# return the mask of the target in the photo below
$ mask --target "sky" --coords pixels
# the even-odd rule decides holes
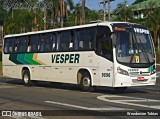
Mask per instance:
[[[96,10],[103,9],[103,4],[99,5],[98,3],[104,1],[102,0],[86,0],[86,7],[90,8],[88,9]],[[115,9],[118,3],[124,2],[124,0],[114,0],[116,1],[112,1],[111,4],[111,10]],[[135,0],[128,0],[127,5],[131,5]],[[76,4],[80,2],[81,4],[81,0],[73,0],[74,4]],[[107,6],[106,9],[108,8]]]

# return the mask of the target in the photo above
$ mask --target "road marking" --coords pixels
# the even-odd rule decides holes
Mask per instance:
[[[135,106],[142,107],[151,108],[156,109],[160,109],[160,105],[156,106],[158,105],[155,106],[148,103],[155,102],[160,102],[160,100],[149,99],[143,98],[132,97],[126,96],[111,95],[104,95],[102,96],[98,96],[97,98],[101,100],[109,102],[114,103],[122,104]],[[137,104],[137,102],[146,102],[147,105],[141,104]],[[111,99],[106,99],[109,98],[122,98],[121,100]],[[128,100],[124,99],[125,98],[129,99]]]
[[[81,106],[75,105],[64,103],[57,102],[51,101],[44,101],[47,103],[59,105],[70,107],[75,108],[87,110],[97,111],[101,111],[114,110],[132,110],[134,109],[122,108],[113,107],[103,108],[92,108]]]

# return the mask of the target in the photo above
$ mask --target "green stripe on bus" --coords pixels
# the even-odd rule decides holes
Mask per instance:
[[[16,64],[29,64],[38,65],[42,65],[34,60],[33,59],[34,53],[30,53],[32,54],[10,54],[9,59],[11,61]]]
[[[17,60],[18,56],[17,54],[10,54],[9,59],[11,61],[16,64],[23,64],[23,63]]]
[[[9,60],[16,64],[23,64],[23,63],[17,60],[18,56],[17,54],[12,54],[9,56]]]
[[[41,64],[33,60],[33,55],[35,54],[31,53],[33,54],[26,54],[25,56],[25,60],[32,64],[37,65],[41,65]]]
[[[18,56],[18,60],[24,64],[31,64],[31,63],[25,60],[25,54],[19,54]]]
[[[154,69],[154,67],[152,66],[148,68],[148,72],[152,72]]]

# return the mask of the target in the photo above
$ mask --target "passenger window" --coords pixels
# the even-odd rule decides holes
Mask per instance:
[[[56,49],[56,35],[54,34],[52,34],[52,51],[55,51]]]
[[[44,39],[44,45],[45,43],[44,47],[44,51],[52,51],[52,34],[45,34]]]
[[[75,40],[74,45],[75,43],[74,48],[74,50],[79,50],[79,43],[80,39],[79,41],[80,37],[80,31],[77,31],[75,36]]]
[[[40,40],[41,38],[40,43],[41,41],[40,51],[43,52],[44,50],[45,45],[44,42],[44,36],[42,35],[40,35]]]
[[[53,43],[53,34],[52,33],[48,33],[41,36],[41,46],[40,51],[44,52],[48,52],[52,51]]]
[[[15,38],[7,38],[6,40],[5,38],[4,47],[4,53],[14,53],[15,51]]]
[[[21,36],[23,37],[19,37],[16,39],[16,43],[17,49],[15,50],[19,53],[23,53],[26,52],[27,48],[27,36]]]
[[[71,31],[65,31],[58,34],[59,39],[58,40],[58,51],[69,51],[70,47],[70,42],[71,44],[72,38]]]
[[[75,38],[75,42],[74,49],[77,50],[92,50],[94,47],[95,33],[95,28],[89,28],[85,29],[81,29],[81,30],[76,32]]]
[[[29,42],[30,51],[28,52],[38,52],[40,45],[40,36],[38,35],[32,35],[30,38],[30,44]]]

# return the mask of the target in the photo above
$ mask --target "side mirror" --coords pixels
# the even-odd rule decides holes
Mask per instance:
[[[111,37],[112,41],[112,43],[115,47],[116,45],[116,38],[117,40],[116,35],[115,33],[112,33]]]

